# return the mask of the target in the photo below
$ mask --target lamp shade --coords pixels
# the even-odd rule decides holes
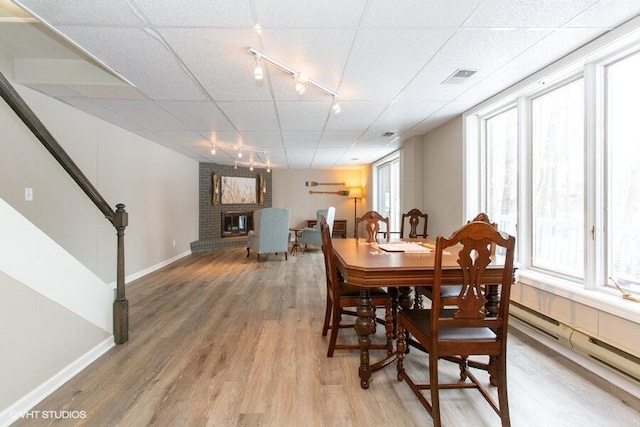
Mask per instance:
[[[351,198],[362,198],[363,196],[363,194],[362,187],[351,187],[353,188],[349,188],[349,192],[348,197]]]

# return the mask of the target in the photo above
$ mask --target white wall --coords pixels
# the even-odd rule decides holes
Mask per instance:
[[[81,356],[102,344],[106,349],[113,345],[113,341],[108,332],[92,324],[0,271],[0,287],[2,291],[0,302],[0,310],[3,320],[0,329],[2,333],[3,349],[0,353],[0,376],[2,383],[0,390],[0,426],[12,419],[14,410],[24,410],[44,397],[35,390],[45,388],[54,388],[66,379],[60,374]],[[26,401],[23,406],[15,404],[21,400]]]
[[[425,174],[424,161],[424,137],[414,137],[404,142],[400,152],[400,180],[402,191],[400,195],[400,212],[405,213],[414,208],[420,209],[423,212],[429,213],[428,207],[424,204],[424,178]]]
[[[448,236],[466,222],[469,218],[463,218],[463,161],[462,150],[463,146],[462,131],[462,117],[459,116],[430,132],[424,136],[424,211],[429,214],[428,232],[431,238],[441,235]]]
[[[335,219],[347,220],[347,226],[348,236],[352,236],[354,216],[354,201],[345,196],[334,194],[310,194],[309,191],[319,191],[334,192],[342,190],[348,191],[349,187],[360,186],[364,187],[365,198],[357,201],[357,216],[360,216],[368,210],[367,195],[371,191],[370,180],[368,173],[370,168],[351,170],[332,170],[326,169],[320,170],[298,169],[273,169],[273,206],[291,209],[291,226],[306,226],[306,219],[315,219],[317,210],[332,206],[336,208]],[[329,183],[345,182],[345,185],[321,185],[313,187],[304,186],[306,181],[311,181]]]
[[[190,241],[197,240],[198,226],[198,163],[168,149],[29,89],[16,85],[16,89],[69,155],[112,207],[119,203],[124,203],[129,214],[129,225],[125,232],[126,274],[131,275],[190,251]],[[0,119],[2,156],[0,156],[0,196],[62,246],[106,282],[115,282],[116,266],[116,231],[6,104],[0,102]],[[24,200],[25,187],[33,188],[34,199],[31,203]]]

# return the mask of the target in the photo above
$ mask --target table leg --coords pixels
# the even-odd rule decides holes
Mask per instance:
[[[304,253],[304,249],[302,247],[299,243],[298,237],[298,232],[296,231],[294,231],[294,242],[292,245],[290,253],[291,254],[295,256],[295,255],[299,249],[302,253]]]
[[[370,336],[375,332],[375,323],[369,290],[365,288],[361,288],[360,295],[359,304],[357,308],[357,312],[358,316],[355,322],[355,329],[358,335],[358,340],[360,347],[360,360],[359,375],[362,389],[368,389],[372,371],[370,364],[369,349],[371,342]]]
[[[497,317],[498,313],[500,297],[499,292],[499,286],[496,284],[487,285],[486,300],[485,307],[487,311],[489,317]]]

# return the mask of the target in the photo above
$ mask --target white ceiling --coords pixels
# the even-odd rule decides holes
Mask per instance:
[[[233,144],[267,152],[272,168],[332,168],[358,166],[372,162],[397,149],[405,139],[423,134],[640,13],[639,0],[167,0],[14,0],[45,23],[46,27],[6,0],[0,0],[0,54],[14,63],[12,79],[199,161],[234,164]],[[341,114],[331,114],[332,98],[310,86],[303,96],[296,95],[291,77],[274,67],[265,64],[265,80],[259,84],[253,77],[254,59],[246,50],[252,46],[340,93]],[[462,84],[441,84],[457,69],[478,70]],[[254,152],[256,162],[265,161],[265,154]],[[399,138],[381,136],[388,131],[397,131]],[[212,141],[218,145],[216,157],[210,154]],[[261,35],[253,28],[257,23],[262,27]],[[114,71],[121,79],[103,71]],[[241,160],[249,161],[249,151]]]

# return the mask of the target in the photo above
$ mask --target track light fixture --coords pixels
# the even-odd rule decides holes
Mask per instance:
[[[221,154],[229,156],[233,159],[234,169],[237,169],[238,165],[248,166],[250,170],[253,170],[255,166],[266,168],[267,173],[271,172],[269,153],[265,150],[255,149],[244,145],[240,146],[236,144],[230,144],[222,142],[215,142],[211,141],[211,154],[215,156],[217,153],[216,146],[221,152]],[[244,151],[248,152],[250,159],[247,161],[240,160],[244,157],[243,152]],[[231,154],[231,152],[236,152],[235,154]]]
[[[301,95],[306,91],[306,85],[312,86],[328,95],[333,97],[334,100],[332,110],[337,115],[341,110],[340,106],[338,105],[337,100],[340,96],[337,92],[331,89],[319,82],[310,78],[306,73],[298,71],[274,58],[267,55],[253,47],[248,47],[248,53],[255,56],[257,65],[254,71],[254,77],[259,81],[263,76],[263,72],[260,73],[261,78],[258,78],[257,69],[260,64],[259,61],[270,64],[288,74],[294,79],[296,92]]]
[[[332,110],[334,114],[338,114],[341,112],[341,108],[337,101],[337,99],[338,98],[334,97],[332,108]]]
[[[256,64],[254,70],[254,78],[257,80],[262,80],[264,76],[264,73],[260,63],[260,55],[255,55],[255,60]]]

